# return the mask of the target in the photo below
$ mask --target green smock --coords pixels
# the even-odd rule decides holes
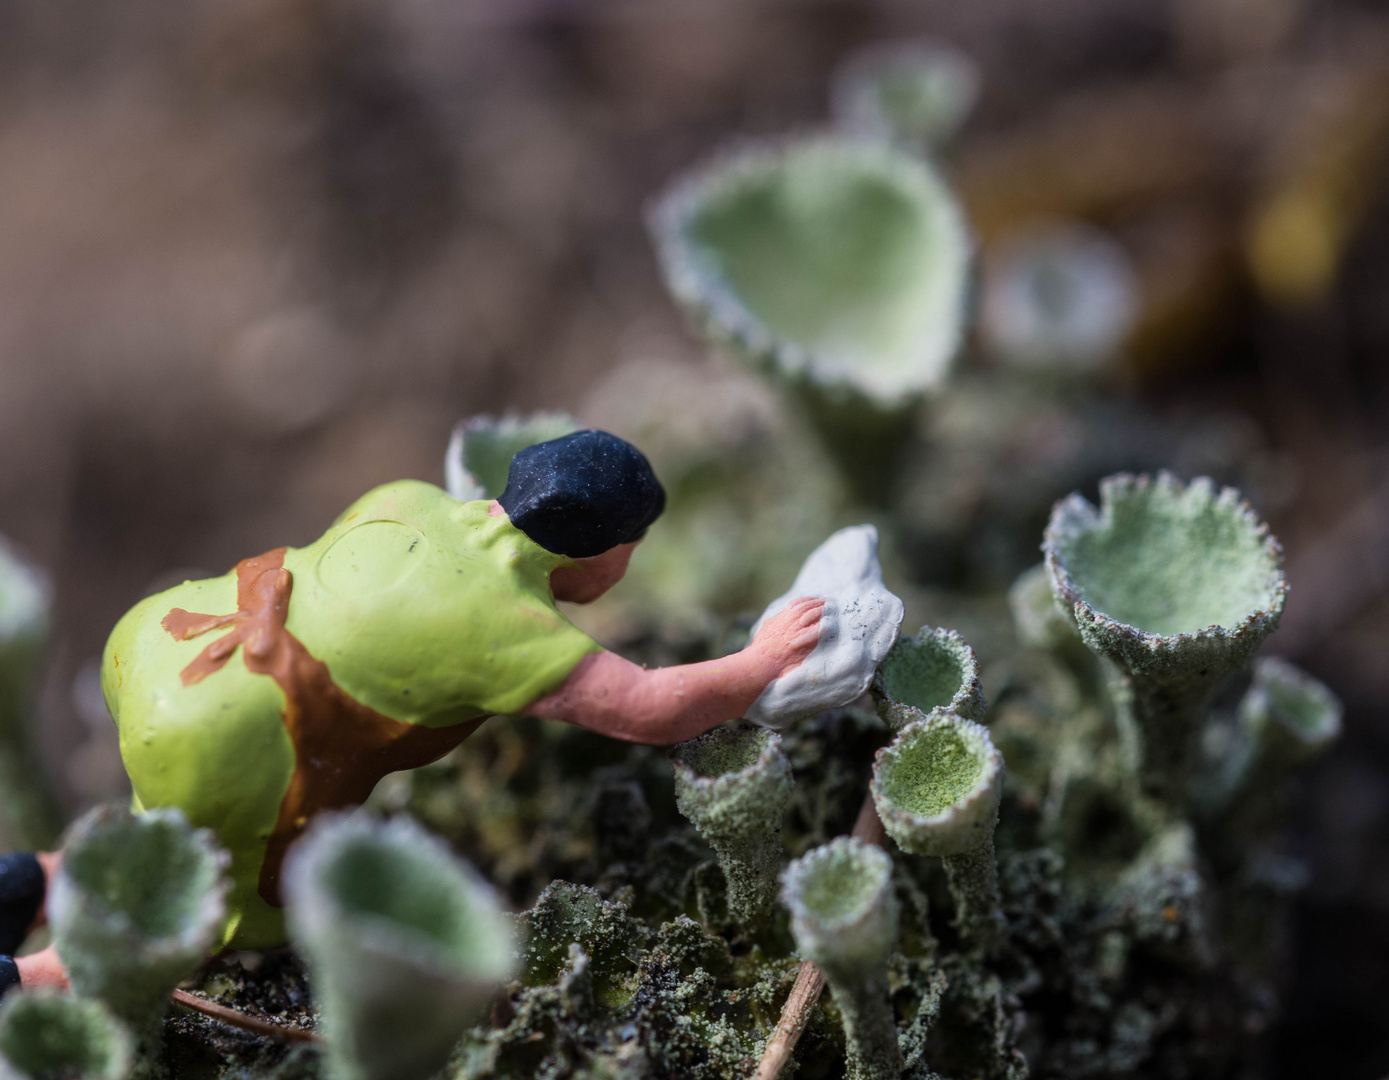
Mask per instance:
[[[488,501],[459,502],[431,484],[403,480],[377,488],[354,503],[319,540],[301,549],[278,549],[218,578],[187,582],[140,602],[119,621],[106,646],[102,671],[104,694],[116,723],[137,809],[176,805],[197,826],[212,829],[232,855],[227,945],[261,948],[283,942],[282,910],[268,899],[262,873],[273,831],[277,846],[285,843],[284,807],[308,763],[297,759],[291,721],[301,713],[276,677],[251,667],[258,653],[237,571],[266,560],[285,590],[277,618],[303,669],[312,668],[336,705],[343,732],[316,744],[369,786],[401,762],[365,755],[353,761],[353,716],[365,716],[378,727],[421,737],[415,748],[455,736],[416,730],[454,728],[459,740],[488,714],[517,712],[559,687],[581,659],[602,649],[555,608],[549,573],[570,560],[539,547],[502,516],[488,516]],[[309,795],[307,811],[333,808]],[[289,824],[302,831],[307,813]]]

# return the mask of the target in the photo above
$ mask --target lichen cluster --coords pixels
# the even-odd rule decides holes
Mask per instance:
[[[1302,754],[1270,749],[1298,739],[1322,746],[1338,722],[1334,698],[1287,664],[1262,661],[1242,702],[1236,682],[1206,714],[1188,800],[1166,804],[1145,795],[1120,747],[1123,680],[1108,681],[1100,657],[1072,652],[1074,638],[1058,637],[1051,649],[1012,643],[999,625],[1000,653],[981,665],[996,678],[979,740],[964,739],[974,723],[936,711],[896,734],[867,702],[821,714],[780,736],[792,780],[778,843],[783,861],[805,857],[852,830],[878,755],[901,755],[926,728],[951,734],[921,756],[920,769],[948,766],[941,790],[907,793],[938,818],[971,793],[996,752],[1006,760],[988,864],[993,940],[965,919],[969,896],[940,853],[915,854],[889,839],[884,846],[898,923],[877,985],[864,967],[843,969],[813,1011],[790,1066],[798,1077],[842,1077],[851,1058],[845,1032],[872,1031],[863,987],[878,985],[906,1076],[952,1078],[1253,1076],[1260,1070],[1261,1035],[1276,1016],[1277,929],[1290,882],[1274,871],[1281,785]],[[494,720],[446,761],[382,786],[379,808],[407,812],[452,841],[518,902],[519,975],[458,1047],[445,1074],[454,1079],[679,1076],[707,1080],[751,1076],[805,954],[834,966],[780,902],[748,920],[730,911],[730,869],[678,809],[675,772],[660,751],[617,745],[579,730],[523,719]],[[217,1066],[198,1075],[318,1069],[313,1051],[285,1051],[251,1039],[233,1047],[222,1033]],[[737,775],[766,756],[763,733],[746,746],[730,727],[690,771]],[[279,983],[225,961],[215,967],[207,990],[244,1008]],[[860,890],[813,890],[802,890],[831,923],[861,901]],[[855,1053],[852,1075],[876,1075],[890,1043],[866,1039],[876,1051]],[[216,1025],[183,1020],[176,1048],[210,1044]],[[635,649],[653,661],[671,659],[659,641]]]

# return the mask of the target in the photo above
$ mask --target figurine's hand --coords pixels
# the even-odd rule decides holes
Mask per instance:
[[[783,676],[797,668],[814,649],[819,640],[821,616],[826,602],[820,597],[803,597],[793,601],[785,608],[764,623],[749,648],[757,651],[768,664],[771,670],[769,681]]]

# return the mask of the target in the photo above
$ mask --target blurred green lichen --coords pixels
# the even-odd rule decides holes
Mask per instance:
[[[158,808],[135,817],[120,807],[99,807],[79,820],[66,835],[60,869],[51,885],[47,906],[55,943],[76,992],[102,1001],[143,1038],[167,1011],[170,991],[196,970],[221,933],[226,915],[228,857],[207,830],[194,830],[179,810]]]
[[[100,1002],[47,992],[14,994],[0,1006],[0,1076],[7,1080],[126,1080],[132,1065],[132,1040],[125,1029]]]
[[[38,690],[40,666],[50,627],[50,586],[41,572],[18,554],[4,537],[0,535],[0,839],[13,847],[45,847],[53,842],[61,828],[61,816],[42,759],[35,750],[29,727]]]
[[[445,458],[446,488],[453,496],[463,501],[498,498],[505,489],[512,457],[519,451],[537,443],[560,437],[576,430],[579,425],[565,413],[536,413],[523,418],[511,412],[499,419],[484,415],[472,417],[458,424],[452,434]]]
[[[920,401],[944,383],[964,336],[971,241],[956,199],[928,162],[883,142],[825,134],[745,147],[726,154],[675,182],[654,206],[649,219],[667,285],[707,337],[785,387],[862,500],[879,501],[889,492]]]
[[[852,54],[835,73],[831,88],[831,111],[837,124],[850,133],[885,140],[921,152],[937,151],[944,147],[966,122],[979,96],[981,79],[977,66],[966,54],[942,42],[925,41],[873,46]]]
[[[513,971],[513,947],[507,924],[488,883],[407,818],[383,822],[365,816],[323,819],[295,849],[286,866],[287,923],[292,939],[308,960],[322,1011],[330,1074],[336,1080],[422,1080],[443,1066],[454,1044]]]

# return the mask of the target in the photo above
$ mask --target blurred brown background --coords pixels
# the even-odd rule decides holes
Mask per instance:
[[[1276,474],[1262,507],[1287,547],[1294,598],[1274,646],[1328,681],[1348,702],[1347,737],[1306,782],[1295,812],[1296,849],[1312,868],[1292,944],[1288,1007],[1275,1056],[1282,1074],[1378,1078],[1389,1071],[1389,155],[1389,15],[1380,3],[1345,0],[838,0],[0,0],[0,528],[48,570],[57,588],[57,633],[43,703],[43,739],[71,807],[122,794],[125,785],[94,667],[114,620],[145,592],[274,546],[311,541],[349,501],[376,483],[409,475],[439,482],[449,427],[471,412],[582,407],[607,370],[640,358],[698,363],[704,355],[665,296],[641,221],[642,204],[672,176],[734,135],[769,134],[824,123],[828,72],[863,43],[931,35],[962,46],[983,68],[982,103],[949,163],[985,247],[1039,214],[1088,219],[1112,231],[1136,262],[1144,303],[1127,364],[1105,391],[1163,423],[1215,408],[1245,419]]]

